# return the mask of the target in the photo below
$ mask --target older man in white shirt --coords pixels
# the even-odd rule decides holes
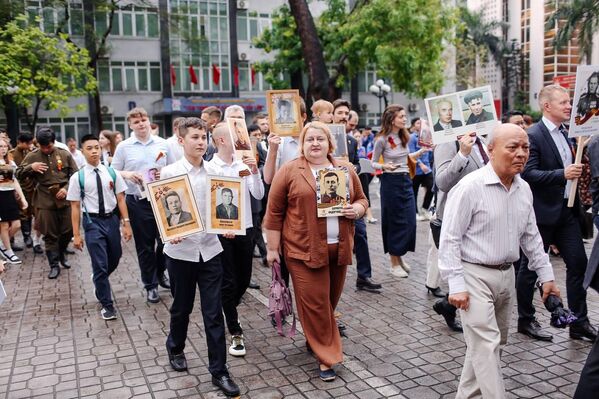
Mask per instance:
[[[184,353],[190,314],[193,310],[196,288],[200,291],[202,314],[208,352],[209,363],[208,368],[212,376],[212,382],[216,385],[228,396],[239,396],[239,388],[231,378],[226,365],[226,344],[221,301],[221,288],[223,273],[220,255],[223,249],[216,234],[201,232],[184,238],[171,240],[165,244],[164,251],[171,281],[173,300],[171,310],[170,330],[166,344],[170,364],[175,371],[187,371],[187,363]],[[207,169],[202,157],[207,149],[207,126],[200,118],[185,118],[179,125],[180,141],[184,149],[184,157],[175,163],[163,168],[161,174],[165,178],[184,174],[188,175],[201,217],[206,219],[206,205]]]
[[[527,134],[522,128],[512,124],[505,124],[497,127],[489,138],[488,145],[491,160],[486,166],[467,175],[450,191],[444,214],[439,251],[439,267],[441,274],[449,283],[449,302],[460,309],[467,350],[456,398],[482,397],[487,398],[501,398],[506,396],[500,365],[500,346],[506,344],[510,318],[515,296],[515,279],[512,263],[518,259],[520,247],[530,260],[529,268],[535,271],[542,286],[543,301],[551,294],[559,296],[559,290],[555,284],[553,270],[546,253],[536,223],[530,186],[519,176],[528,160],[529,146]]]

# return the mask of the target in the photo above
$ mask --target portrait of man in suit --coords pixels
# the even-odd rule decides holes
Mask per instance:
[[[464,102],[468,107],[470,111],[470,114],[467,119],[466,125],[475,124],[481,122],[493,120],[493,114],[490,112],[485,110],[483,106],[483,94],[480,90],[475,90],[467,93],[463,98]]]
[[[328,172],[323,176],[324,185],[323,189],[326,193],[321,196],[321,203],[326,204],[337,204],[343,202],[343,197],[339,195],[337,191],[339,186],[339,176],[334,172]]]
[[[438,120],[434,127],[434,131],[441,131],[462,126],[462,122],[458,120],[453,120],[453,105],[451,99],[444,98],[437,101],[436,105],[438,114]]]
[[[170,191],[165,197],[165,201],[167,209],[169,213],[167,220],[168,225],[172,227],[187,222],[192,221],[192,217],[191,213],[182,210],[182,203],[181,199],[179,195],[176,191]]]
[[[233,220],[238,219],[238,207],[232,203],[233,199],[233,191],[228,188],[223,188],[220,195],[222,203],[216,207],[216,219],[231,219]]]
[[[288,100],[284,99],[280,99],[277,103],[277,110],[276,123],[279,124],[294,123],[295,121],[292,112],[292,103]]]

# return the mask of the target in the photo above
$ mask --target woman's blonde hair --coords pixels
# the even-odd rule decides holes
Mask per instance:
[[[300,134],[299,139],[299,150],[301,156],[305,156],[303,146],[304,148],[304,142],[306,133],[310,129],[316,129],[322,131],[326,135],[329,145],[327,156],[333,153],[335,149],[335,144],[332,138],[332,135],[330,130],[326,124],[318,121],[314,121],[305,125]]]
[[[7,146],[7,152],[4,156],[4,162],[9,165],[12,160],[12,155],[8,153],[11,149],[11,145],[9,141],[4,138],[0,138],[0,141],[3,141]]]

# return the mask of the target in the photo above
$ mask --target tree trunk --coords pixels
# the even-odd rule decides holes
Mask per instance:
[[[89,53],[90,61],[89,65],[92,70],[94,78],[98,80],[97,64],[98,54],[93,32],[94,20],[94,6],[93,2],[83,2],[84,12],[85,40],[85,46]],[[88,94],[88,102],[90,121],[90,133],[98,135],[103,128],[101,116],[101,106],[99,88],[97,87],[93,93]]]
[[[329,96],[328,84],[329,80],[329,76],[323,53],[322,46],[319,39],[313,18],[311,14],[306,0],[289,0],[290,10],[295,20],[302,45],[302,49],[309,78],[309,91],[308,95],[315,99],[323,99],[332,100]]]
[[[16,139],[19,133],[18,108],[10,96],[2,96],[2,102],[3,106],[6,117],[6,128],[10,138],[13,144],[16,144]]]

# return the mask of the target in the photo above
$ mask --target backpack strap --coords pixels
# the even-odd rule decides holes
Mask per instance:
[[[112,167],[108,166],[106,166],[107,169],[113,181],[113,191],[116,196],[116,178],[117,180],[116,172]]]
[[[82,168],[78,170],[78,178],[80,189],[80,196],[81,206],[83,210],[83,212],[88,220],[89,223],[92,223],[91,218],[90,218],[84,203],[85,193],[84,185],[85,183],[84,168]]]

